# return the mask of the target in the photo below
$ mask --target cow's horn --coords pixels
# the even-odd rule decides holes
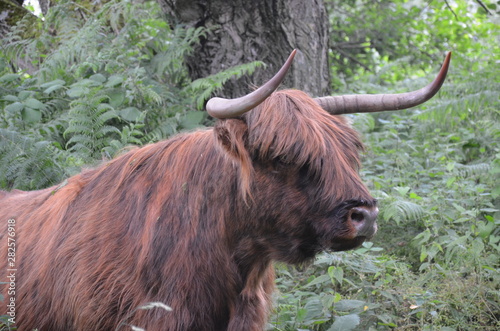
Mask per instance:
[[[412,107],[423,103],[433,97],[438,91],[442,85],[446,77],[452,52],[449,52],[446,57],[439,73],[433,82],[423,88],[416,91],[397,94],[352,95],[332,96],[317,98],[315,100],[322,108],[332,114],[362,113],[404,109]]]
[[[234,99],[212,98],[207,102],[206,107],[207,112],[213,117],[222,119],[225,118],[231,118],[239,116],[260,104],[272,93],[276,90],[281,83],[291,65],[296,52],[294,49],[285,63],[275,76],[262,86],[248,95]]]

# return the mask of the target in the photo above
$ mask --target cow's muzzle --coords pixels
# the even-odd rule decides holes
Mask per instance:
[[[376,219],[378,215],[378,207],[372,207],[358,206],[360,207],[355,207],[350,210],[349,209],[347,221],[355,230],[355,237],[362,238],[369,240],[374,236],[377,231],[377,226]]]

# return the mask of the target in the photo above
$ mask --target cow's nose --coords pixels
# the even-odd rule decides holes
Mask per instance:
[[[348,220],[357,231],[357,237],[365,237],[369,239],[373,237],[377,230],[377,225],[376,220],[378,213],[378,207],[367,207],[362,206],[358,207],[354,207],[349,211]]]

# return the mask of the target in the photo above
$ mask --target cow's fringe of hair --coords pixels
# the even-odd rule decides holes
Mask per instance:
[[[358,171],[360,166],[359,151],[364,150],[363,145],[356,131],[351,128],[344,117],[331,115],[319,107],[319,105],[304,92],[297,90],[286,90],[276,92],[261,105],[259,111],[252,111],[246,114],[246,119],[249,134],[248,141],[250,153],[259,159],[264,160],[272,159],[299,167],[305,166],[319,181],[320,186],[318,190],[320,199],[339,200],[346,197],[358,198],[355,192],[362,192],[368,194],[359,177]]]

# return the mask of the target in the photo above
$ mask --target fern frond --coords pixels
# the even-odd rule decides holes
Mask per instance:
[[[393,219],[398,225],[402,222],[400,221],[418,220],[422,218],[425,214],[425,210],[419,205],[412,202],[403,200],[402,199],[398,199],[384,206],[382,213],[384,219],[388,220]]]
[[[115,135],[120,135],[120,130],[116,127],[109,124],[111,120],[117,119],[118,115],[112,106],[105,102],[110,99],[101,88],[103,87],[99,86],[94,88],[91,92],[70,103],[71,107],[68,114],[69,118],[69,124],[64,132],[64,136],[71,136],[66,145],[71,151],[80,152],[90,160],[92,158],[98,158],[101,153],[101,149],[108,145],[109,142],[115,138]]]
[[[167,118],[156,124],[154,129],[144,135],[144,136],[140,141],[145,144],[162,140],[172,135],[178,131],[179,127],[179,117],[167,117]]]
[[[460,164],[456,164],[455,167],[458,172],[459,175],[464,178],[477,176],[481,176],[489,172],[491,168],[491,164],[485,163],[480,163],[478,164],[470,164],[466,165]]]
[[[65,151],[55,148],[53,144],[49,141],[40,140],[40,137],[33,137],[20,133],[4,129],[0,129],[0,169],[4,169],[0,174],[0,183],[5,183],[6,188],[35,189],[52,185],[60,181],[69,175],[69,168],[66,161],[70,155]]]
[[[188,89],[192,94],[197,96],[195,101],[198,109],[202,109],[205,101],[209,98],[211,94],[220,89],[230,78],[239,78],[244,75],[247,74],[251,75],[257,68],[263,66],[263,62],[259,61],[255,61],[250,63],[235,66],[218,73],[205,78],[201,78],[196,80],[191,83]]]

